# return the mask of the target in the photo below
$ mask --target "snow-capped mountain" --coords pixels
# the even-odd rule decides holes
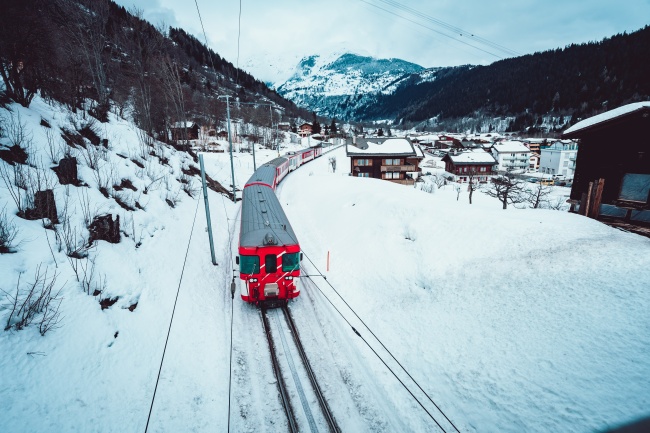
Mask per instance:
[[[293,101],[297,104],[315,111],[319,114],[330,117],[346,118],[369,98],[378,93],[392,93],[398,84],[415,74],[418,81],[424,78],[418,75],[428,70],[419,65],[398,59],[380,59],[348,53],[329,56],[314,55],[301,58],[292,76],[285,81],[273,83],[276,90],[283,96]]]

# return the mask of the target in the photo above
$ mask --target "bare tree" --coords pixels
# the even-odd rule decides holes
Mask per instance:
[[[15,247],[14,242],[18,234],[18,230],[13,222],[9,220],[6,211],[6,205],[0,213],[0,254],[10,253],[13,252]]]
[[[523,201],[522,194],[523,188],[522,181],[516,178],[511,173],[507,173],[504,175],[497,176],[491,179],[490,187],[486,190],[486,194],[492,197],[498,198],[502,203],[503,209],[507,209],[507,205],[520,203]]]
[[[104,52],[107,42],[106,27],[109,16],[109,2],[102,0],[79,0],[79,2],[61,2],[65,5],[66,13],[70,18],[66,27],[67,33],[71,42],[75,44],[77,49],[81,53],[97,94],[97,105],[95,111],[99,120],[106,121],[106,115],[110,106],[109,99],[110,91],[108,77],[108,65],[110,64],[105,57]]]
[[[15,329],[20,330],[28,326],[40,317],[39,326],[39,332],[44,336],[47,331],[57,328],[60,321],[59,309],[62,298],[60,294],[61,290],[53,291],[58,274],[54,273],[52,276],[48,276],[47,268],[43,272],[40,263],[36,269],[33,282],[21,287],[20,281],[22,273],[18,277],[15,292],[9,293],[0,289],[5,295],[5,299],[10,302],[4,307],[10,312],[5,325],[5,330]]]
[[[332,171],[335,172],[336,170],[336,157],[333,156],[329,158],[329,162],[331,167],[332,167]]]
[[[478,174],[475,168],[471,168],[468,173],[468,180],[469,204],[472,204],[472,200],[473,192],[481,188],[477,178],[477,174]]]
[[[535,209],[539,208],[544,207],[544,204],[548,202],[548,197],[551,191],[551,187],[543,185],[540,181],[531,189],[526,189],[524,192],[523,197],[530,207]]]
[[[4,91],[7,96],[23,106],[28,107],[36,93],[43,84],[47,76],[51,58],[51,40],[48,23],[45,17],[49,14],[43,10],[48,4],[40,0],[25,0],[19,1],[13,0],[3,2],[0,17],[0,75],[4,83]]]
[[[168,55],[161,59],[160,71],[159,72],[163,86],[165,97],[168,103],[172,108],[172,115],[173,123],[177,125],[182,125],[181,132],[181,140],[187,144],[187,127],[185,105],[185,99],[178,65]]]

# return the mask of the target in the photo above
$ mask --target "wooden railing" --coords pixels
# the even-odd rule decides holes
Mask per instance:
[[[406,172],[410,171],[412,172],[416,171],[415,166],[416,165],[397,165],[395,166],[381,166],[381,172]]]

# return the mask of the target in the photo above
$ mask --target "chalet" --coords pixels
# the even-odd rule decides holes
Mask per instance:
[[[313,128],[312,124],[308,123],[305,123],[299,126],[298,133],[302,138],[310,136],[312,134]]]
[[[579,139],[580,150],[577,156],[575,173],[570,197],[571,211],[602,220],[650,236],[650,146],[645,138],[650,132],[650,100],[626,105],[579,122],[565,131],[561,137],[571,139]]]
[[[461,141],[457,138],[447,135],[441,135],[434,143],[434,147],[437,149],[447,149],[455,147],[461,147]]]
[[[531,151],[522,143],[518,141],[500,141],[492,146],[492,155],[495,159],[498,165],[497,169],[501,171],[525,172],[529,169]]]
[[[421,171],[419,166],[424,156],[421,150],[413,145],[409,140],[402,138],[391,138],[384,140],[355,137],[354,143],[346,145],[346,155],[351,158],[351,175],[359,177],[368,177],[388,180],[392,182],[412,186],[415,182],[415,175]]]
[[[288,122],[280,122],[276,125],[278,125],[278,129],[285,132],[291,131],[291,124]]]
[[[190,121],[185,122],[176,122],[170,127],[170,131],[171,139],[176,142],[184,140],[194,140],[198,139],[199,135],[199,127],[197,123]]]
[[[444,156],[442,160],[445,164],[445,171],[453,174],[457,182],[463,183],[467,182],[472,178],[476,181],[483,183],[487,182],[495,173],[494,168],[497,163],[492,155],[480,149],[456,154],[450,153]]]

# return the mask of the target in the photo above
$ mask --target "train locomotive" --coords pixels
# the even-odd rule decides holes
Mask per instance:
[[[239,268],[242,300],[257,304],[274,304],[286,302],[299,295],[300,263],[302,255],[297,238],[275,194],[276,187],[288,173],[322,154],[322,146],[316,146],[283,155],[268,162],[258,168],[244,186],[242,195],[241,222],[237,261]]]

